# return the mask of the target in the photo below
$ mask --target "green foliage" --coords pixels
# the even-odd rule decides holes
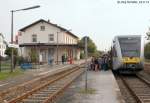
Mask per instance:
[[[86,37],[88,38],[87,41],[88,55],[92,56],[93,55],[96,53],[97,49],[96,45],[95,44],[90,38],[91,37]],[[78,45],[79,47],[84,49],[85,45],[85,37],[83,37],[78,43]],[[82,55],[82,54],[81,53],[81,55]]]
[[[34,49],[32,49],[29,53],[30,59],[32,63],[36,63],[38,60],[38,55],[36,50]]]
[[[102,52],[100,51],[96,51],[93,56],[96,57],[100,57],[102,54]]]
[[[85,54],[82,52],[81,51],[80,58],[80,59],[84,59],[85,58]]]
[[[144,48],[144,55],[146,59],[150,59],[150,42],[146,44]]]
[[[17,60],[18,58],[18,63],[20,66],[21,63],[25,62],[24,58],[22,56],[18,56]]]
[[[10,58],[11,56],[12,48],[13,50],[13,52],[15,56],[18,56],[18,52],[16,48],[13,48],[7,47],[5,51],[5,54],[9,56]]]
[[[146,34],[147,36],[147,40],[150,40],[150,32],[149,30]],[[149,29],[150,29],[150,28],[149,27]]]
[[[150,62],[150,59],[145,59],[144,62]]]
[[[14,72],[9,72],[11,71],[7,70],[0,72],[0,80],[4,80],[8,78],[11,78],[16,76],[21,75],[24,73],[22,69],[17,68],[17,69],[14,70]]]

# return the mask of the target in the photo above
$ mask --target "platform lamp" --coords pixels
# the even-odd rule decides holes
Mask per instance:
[[[85,69],[85,90],[86,92],[88,87],[87,86],[87,75],[88,63],[87,59],[88,57],[88,51],[87,46],[88,48],[87,44],[88,46],[88,36],[85,36],[85,49],[84,47],[85,51],[85,64],[86,62]]]
[[[39,8],[40,6],[41,5],[38,5],[34,6],[22,9],[15,10],[11,10],[11,44],[13,44],[13,13],[19,11],[24,11],[32,9]],[[13,54],[14,56],[14,52],[12,48],[11,53],[11,72],[13,72],[14,67],[13,63],[14,59]]]

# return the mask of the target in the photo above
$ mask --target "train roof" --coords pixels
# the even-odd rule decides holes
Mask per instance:
[[[140,37],[141,39],[142,35],[118,35],[116,36],[115,36],[113,40],[112,45],[114,45],[114,41],[116,41],[116,39],[126,37]]]
[[[115,38],[126,37],[141,37],[141,35],[117,35],[119,36],[115,36]]]

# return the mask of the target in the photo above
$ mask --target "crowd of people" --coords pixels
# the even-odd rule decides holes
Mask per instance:
[[[106,71],[106,69],[107,71],[110,66],[110,57],[107,55],[103,55],[103,56],[98,58],[96,57],[92,57],[90,64],[90,66],[89,70],[97,71],[102,70]]]

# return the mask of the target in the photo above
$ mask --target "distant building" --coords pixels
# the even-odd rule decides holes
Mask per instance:
[[[0,56],[5,57],[6,55],[5,56],[5,51],[7,46],[7,42],[6,42],[4,37],[2,33],[0,33]]]
[[[42,19],[39,20],[19,30],[19,34],[17,38],[17,41],[19,45],[20,49],[20,55],[22,55],[24,57],[28,57],[31,51],[35,50],[38,54],[39,60],[43,62],[47,63],[49,59],[53,59],[55,64],[57,61],[61,62],[62,60],[62,56],[73,59],[80,59],[80,51],[77,45],[78,39],[78,37],[66,29],[50,22]]]

